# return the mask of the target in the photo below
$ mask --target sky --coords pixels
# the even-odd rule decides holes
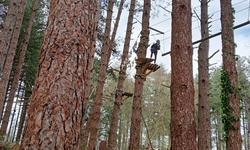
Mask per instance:
[[[168,71],[172,70],[171,69],[170,55],[165,56],[161,56],[161,54],[170,51],[171,37],[171,13],[168,11],[171,11],[171,0],[152,0],[152,5],[150,22],[150,26],[165,33],[163,35],[151,30],[149,39],[150,37],[149,45],[153,44],[158,38],[161,43],[161,49],[159,53],[158,52],[157,64],[161,64]],[[240,56],[245,56],[250,57],[250,23],[249,25],[242,27],[238,29],[234,30],[236,47],[236,54]],[[234,26],[250,20],[250,0],[232,0],[232,3],[235,10],[235,21]],[[209,13],[212,17],[210,21],[212,21],[210,30],[210,35],[221,31],[220,16],[220,0],[212,0],[209,4]],[[200,23],[196,16],[194,12],[200,16],[200,4],[199,0],[192,0],[192,8],[193,12],[192,23],[192,40],[196,41],[200,39]],[[217,36],[217,37],[210,39],[210,47],[209,54],[212,55],[215,51],[220,50],[211,60],[210,58],[210,64],[214,64],[213,66],[220,66],[222,62],[221,47],[221,36]],[[128,12],[127,9],[124,9],[121,21],[118,30],[118,34],[117,39],[120,39],[120,41],[124,41],[124,36],[125,36]],[[141,24],[135,20],[137,19],[141,21],[141,14],[136,14],[134,22],[135,22],[130,47],[134,45],[135,41],[139,41],[138,35],[140,34],[141,28]],[[193,45],[193,71],[195,76],[198,72],[198,66],[197,62],[198,56],[198,44]],[[150,48],[148,48],[147,53],[147,57],[150,57]],[[136,56],[133,52],[132,57],[133,62]],[[123,45],[121,42],[119,49],[122,50]],[[138,2],[143,4],[142,0]],[[132,74],[135,70],[131,70]],[[113,64],[119,64],[118,62]]]

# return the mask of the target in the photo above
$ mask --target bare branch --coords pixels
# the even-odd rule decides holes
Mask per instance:
[[[195,10],[193,10],[197,18],[201,21],[201,19]]]

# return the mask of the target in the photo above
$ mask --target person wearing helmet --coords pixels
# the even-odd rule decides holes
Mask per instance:
[[[153,56],[154,53],[154,58],[155,58],[154,61],[154,63],[156,63],[157,55],[158,50],[160,50],[160,40],[157,40],[156,43],[154,43],[151,47],[151,54],[150,58],[152,58]]]

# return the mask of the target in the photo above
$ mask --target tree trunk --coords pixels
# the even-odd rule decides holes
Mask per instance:
[[[243,138],[242,142],[244,142],[242,144],[244,148],[244,150],[245,150],[249,149],[247,147],[247,133],[246,118],[246,112],[245,114],[246,110],[245,111],[246,107],[244,103],[244,98],[243,96],[242,108],[243,108],[241,112],[242,123],[243,129]]]
[[[177,0],[173,0],[172,3],[172,24],[171,59],[171,115],[171,150],[197,150],[196,135],[195,115],[194,100],[194,86],[193,81],[192,58],[193,51],[192,48],[192,42],[191,19],[191,0],[185,0],[181,1]]]
[[[14,30],[17,14],[18,16],[17,9],[18,11],[19,1],[21,0],[10,0],[10,3],[8,9],[7,15],[3,27],[4,25],[2,32],[0,32],[0,79],[2,79],[3,72],[3,68],[5,61],[6,58],[8,53],[8,48],[10,45],[11,38],[13,33],[15,29]]]
[[[29,103],[29,98],[31,95],[31,89],[27,90],[26,88],[25,92],[24,96],[25,94],[25,96],[23,100],[23,104],[20,117],[20,120],[18,124],[18,128],[17,132],[16,141],[19,142],[21,138],[21,136],[22,136],[24,132],[23,133],[25,121],[28,105]]]
[[[20,0],[18,4],[17,5],[17,12],[16,19],[13,31],[13,33],[9,42],[9,46],[7,50],[7,54],[3,67],[3,75],[1,80],[0,81],[0,118],[2,118],[2,117],[4,102],[6,95],[7,87],[11,71],[15,54],[17,46],[19,36],[20,32],[21,25],[23,20],[25,7],[26,0]],[[4,50],[3,48],[2,50]]]
[[[134,92],[132,108],[131,125],[130,133],[129,146],[129,150],[139,150],[140,142],[141,119],[142,105],[142,96],[144,83],[145,79],[140,76],[140,75],[142,71],[142,66],[137,65],[136,68],[136,72],[134,88]],[[149,37],[149,24],[151,5],[151,0],[144,0],[143,12],[142,21],[142,28],[140,42],[138,47],[137,54],[138,59],[141,58],[145,58],[148,45]]]
[[[106,71],[108,66],[109,58],[110,60],[111,51],[110,46],[112,45],[113,41],[110,40],[111,25],[113,10],[114,0],[109,0],[108,3],[106,23],[104,37],[104,44],[101,51],[101,62],[99,71],[98,82],[96,90],[96,96],[92,105],[92,109],[90,115],[87,125],[87,129],[89,137],[88,136],[87,149],[89,150],[93,150],[95,147],[98,134],[98,130],[100,122],[101,110],[103,94],[103,90],[105,82],[105,78],[107,73]]]
[[[247,97],[244,98],[245,108],[245,113],[247,122],[246,126],[247,134],[246,132],[247,149],[250,149],[250,120],[249,109],[250,111],[249,106],[249,102]]]
[[[33,0],[32,5],[32,10],[28,23],[27,27],[24,34],[24,38],[21,44],[19,52],[20,53],[19,55],[18,62],[17,66],[14,71],[14,78],[12,83],[10,92],[8,98],[7,104],[3,118],[2,122],[1,131],[2,134],[5,134],[7,129],[8,124],[14,99],[20,77],[22,71],[22,67],[24,63],[26,51],[28,46],[29,41],[32,28],[33,24],[33,20],[35,16],[37,8],[37,4],[40,2],[37,0]]]
[[[111,122],[109,135],[108,140],[108,149],[112,150],[115,149],[116,143],[116,134],[118,126],[119,115],[121,107],[122,102],[123,86],[126,76],[127,65],[128,61],[128,57],[130,42],[132,32],[133,20],[134,13],[136,0],[131,0],[129,13],[128,18],[126,33],[126,34],[121,61],[120,69],[119,74],[116,92],[115,99],[114,107],[112,113],[112,117]]]
[[[198,70],[199,74],[198,79],[199,93],[198,114],[198,149],[201,150],[210,150],[211,142],[211,133],[210,116],[209,95],[209,71],[208,67],[209,65],[208,61],[209,45],[209,40],[205,40],[204,42],[203,40],[199,46],[198,55]],[[201,0],[201,38],[207,38],[209,35],[208,22],[208,0]]]
[[[216,143],[217,147],[217,150],[221,150],[223,146],[223,143],[221,142],[222,140],[222,135],[221,137],[222,133],[222,129],[220,128],[222,128],[221,121],[221,117],[219,113],[217,113],[215,117],[216,123],[216,129],[217,139]]]
[[[40,59],[37,79],[32,93],[28,115],[27,129],[24,135],[21,147],[21,149],[35,149],[39,150],[44,149],[79,149],[80,130],[82,119],[82,105],[84,101],[85,82],[90,79],[89,74],[85,74],[85,70],[93,63],[89,60],[93,60],[91,57],[95,51],[96,37],[98,14],[98,2],[95,0],[87,0],[71,2],[69,1],[55,0],[51,0],[51,4],[55,7],[51,7],[48,25],[40,55]]]
[[[229,108],[229,110],[225,110],[228,112],[222,112],[228,114],[225,119],[223,121],[224,123],[224,128],[228,128],[226,132],[226,144],[227,150],[239,150],[241,149],[241,145],[240,122],[240,100],[237,93],[238,89],[237,84],[238,83],[237,78],[236,64],[235,53],[235,45],[234,41],[233,24],[233,10],[231,2],[231,0],[220,0],[221,4],[221,14],[222,36],[222,42],[223,64],[223,69],[226,77],[228,81],[225,86],[227,87],[222,87],[222,91],[225,91],[226,100],[228,104],[227,106],[223,106]],[[227,123],[225,120],[226,119]]]

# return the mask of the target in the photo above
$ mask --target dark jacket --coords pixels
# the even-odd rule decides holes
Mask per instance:
[[[160,51],[160,45],[156,43],[154,43],[151,47],[151,52],[153,52],[153,53],[158,51],[159,49]]]

